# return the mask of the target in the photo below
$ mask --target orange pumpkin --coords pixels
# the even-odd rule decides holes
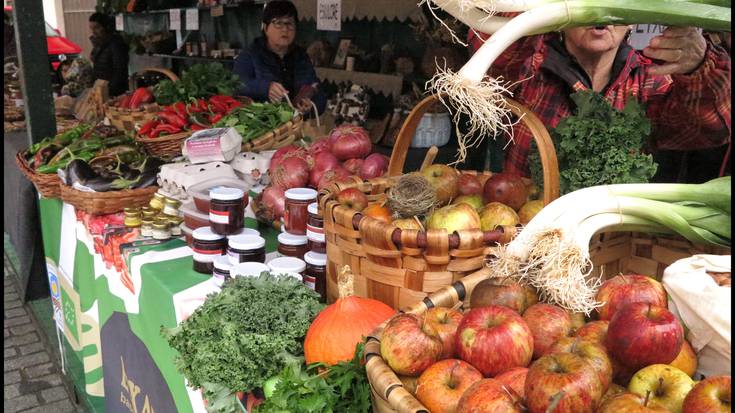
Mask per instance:
[[[305,360],[307,364],[322,362],[328,365],[333,365],[339,362],[352,360],[357,344],[370,334],[380,324],[395,314],[395,310],[382,302],[373,299],[354,296],[354,277],[348,265],[344,266],[340,272],[338,279],[339,297],[334,303],[328,306],[317,316],[308,329],[304,343]]]
[[[391,223],[392,221],[391,213],[388,207],[380,204],[372,204],[362,210],[362,214],[371,217],[375,219],[381,220],[387,223]]]

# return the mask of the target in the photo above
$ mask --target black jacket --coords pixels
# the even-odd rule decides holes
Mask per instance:
[[[102,41],[91,39],[94,46],[91,55],[91,59],[93,66],[94,80],[102,79],[109,81],[109,92],[111,96],[116,96],[128,91],[128,64],[129,60],[128,47],[118,34],[114,34],[108,38]]]

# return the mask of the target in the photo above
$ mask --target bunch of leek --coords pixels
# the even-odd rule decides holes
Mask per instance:
[[[592,271],[589,250],[590,239],[597,233],[612,231],[635,231],[653,233],[676,233],[695,244],[730,247],[731,237],[731,178],[727,176],[701,184],[627,184],[596,186],[575,191],[559,198],[545,207],[525,226],[514,240],[497,252],[497,258],[488,263],[495,277],[511,277],[535,287],[544,301],[556,304],[571,311],[589,313],[600,304],[595,301],[596,291],[602,280],[589,277]]]
[[[707,30],[730,31],[730,0],[649,0],[641,1],[619,0],[421,0],[429,5],[430,10],[438,6],[474,30],[493,34],[456,74],[450,70],[441,70],[427,83],[441,98],[446,107],[455,109],[454,115],[456,124],[463,113],[470,117],[469,130],[459,137],[460,157],[457,161],[462,161],[466,152],[466,136],[480,134],[478,138],[468,144],[470,148],[488,134],[494,135],[501,131],[508,132],[512,124],[510,113],[501,95],[508,93],[508,84],[502,79],[487,78],[485,74],[493,63],[512,43],[525,36],[550,32],[570,27],[604,25],[621,25],[645,23],[672,26],[696,26]],[[521,12],[515,18],[495,16],[496,12]]]

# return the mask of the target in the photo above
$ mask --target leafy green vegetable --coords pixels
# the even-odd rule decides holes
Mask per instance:
[[[355,355],[350,362],[341,362],[333,366],[329,367],[321,363],[314,363],[305,368],[301,359],[291,360],[276,378],[276,385],[272,395],[254,410],[257,413],[362,413],[369,412],[371,408],[370,393],[370,387],[364,366],[361,362],[364,350],[364,343],[359,343],[356,347]],[[319,369],[327,369],[325,374],[319,374]]]
[[[201,387],[206,383],[213,383],[226,387],[232,394],[236,391],[249,392],[283,369],[287,359],[303,354],[303,340],[310,323],[323,307],[316,292],[307,288],[303,283],[290,276],[263,273],[258,277],[236,277],[232,282],[226,283],[221,292],[208,296],[206,301],[186,320],[176,327],[169,329],[161,329],[170,346],[178,352],[175,362],[178,369],[189,381],[192,387]]]
[[[189,102],[191,98],[205,98],[214,95],[225,95],[232,96],[241,85],[241,81],[239,77],[226,68],[220,63],[197,64],[194,65],[184,72],[179,80],[175,82],[167,79],[160,82],[154,87],[154,95],[158,104],[167,105],[180,101]]]
[[[258,103],[257,102],[246,106],[242,106],[235,109],[229,114],[225,116],[218,122],[216,126],[221,127],[234,127],[237,132],[243,137],[243,142],[247,142],[264,134],[276,128],[292,119],[294,113],[292,108],[285,103]]]
[[[646,117],[643,107],[634,99],[629,99],[622,111],[617,111],[599,94],[589,89],[572,94],[571,98],[577,107],[573,115],[560,121],[552,133],[558,160],[560,173],[560,191],[562,195],[586,187],[605,184],[632,183],[646,183],[656,173],[657,165],[650,155],[641,152],[651,132],[651,123]],[[533,141],[528,158],[533,180],[542,183],[542,171],[539,153]]]

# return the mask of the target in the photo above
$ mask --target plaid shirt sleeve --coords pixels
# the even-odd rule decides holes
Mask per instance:
[[[657,96],[649,99],[647,113],[653,124],[652,143],[655,149],[678,150],[703,149],[720,146],[729,142],[731,138],[731,60],[726,51],[720,47],[708,42],[708,48],[702,65],[690,75],[675,75],[668,77],[669,81],[659,83]]]

